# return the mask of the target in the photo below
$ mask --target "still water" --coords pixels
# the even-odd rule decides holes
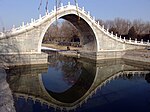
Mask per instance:
[[[62,112],[60,111],[67,112],[65,111],[74,112],[150,112],[150,67],[147,65],[143,65],[133,62],[126,60],[103,60],[96,63],[92,61],[83,59],[79,59],[61,56],[56,53],[49,53],[49,64],[41,66],[31,66],[13,67],[7,71],[7,81],[12,92],[13,96],[14,104],[16,112]]]

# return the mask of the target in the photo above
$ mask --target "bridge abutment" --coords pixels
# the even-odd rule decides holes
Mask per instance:
[[[3,66],[12,66],[25,65],[29,65],[36,64],[34,65],[39,64],[47,64],[48,60],[47,62],[48,58],[48,54],[44,53],[35,53],[31,54],[33,53],[19,54],[15,54],[15,53],[13,54],[0,54],[0,65]]]
[[[122,58],[125,54],[125,51],[117,51],[113,50],[115,51],[111,50],[107,51],[108,50],[100,50],[102,51],[94,52],[80,52],[80,56],[81,58],[85,58],[95,60],[110,59],[118,58]]]

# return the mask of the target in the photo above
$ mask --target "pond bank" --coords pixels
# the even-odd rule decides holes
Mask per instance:
[[[149,63],[150,65],[150,50],[129,50],[131,51],[127,51],[123,57],[125,59],[136,61],[147,63]]]
[[[144,63],[150,64],[150,50],[144,49],[140,50],[130,50],[119,52],[121,53],[120,57],[116,57],[116,58],[120,58],[129,60],[136,61]],[[53,49],[52,47],[52,50],[51,49],[50,47],[49,49],[45,47],[45,50],[49,50],[51,51],[55,51],[62,55],[70,57],[74,57],[78,58],[82,57],[81,55],[82,53],[77,50],[63,50]],[[99,62],[101,59],[98,59]],[[101,52],[100,54],[102,55]]]

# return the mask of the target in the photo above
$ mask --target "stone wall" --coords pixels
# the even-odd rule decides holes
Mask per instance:
[[[47,62],[48,58],[48,54],[42,53],[37,54],[33,53],[35,54],[0,54],[0,64],[4,66],[9,66],[20,65],[24,65],[39,64],[46,64],[48,61]]]
[[[14,103],[12,93],[6,80],[6,73],[4,69],[0,68],[0,112],[16,112],[14,105]]]
[[[126,59],[140,62],[145,63],[149,64],[148,63],[150,64],[150,51],[148,50],[132,50],[127,52],[126,52],[124,56],[123,54],[123,58]],[[149,65],[148,64],[148,66],[149,66]]]

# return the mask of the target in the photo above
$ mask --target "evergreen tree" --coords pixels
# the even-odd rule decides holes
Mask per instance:
[[[112,31],[114,35],[117,34],[118,34],[118,32],[116,28],[115,27],[111,27],[109,30],[110,34]]]
[[[128,37],[134,40],[136,37],[137,39],[137,34],[133,25],[129,30],[128,33]]]

